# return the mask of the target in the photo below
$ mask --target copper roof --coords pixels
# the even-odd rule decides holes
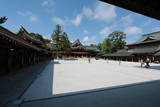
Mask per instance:
[[[71,48],[73,50],[80,50],[78,49],[90,52],[96,52],[96,53],[100,52],[98,48],[94,46],[85,46],[81,43],[79,39],[76,40],[76,41],[72,43]]]
[[[106,54],[102,55],[106,57],[108,56],[109,57],[115,57],[113,56],[118,57],[122,57],[129,56],[133,56],[133,53],[129,52],[118,52],[114,53]]]
[[[132,49],[128,50],[128,52],[131,52],[135,54],[146,54],[144,53],[152,54],[160,50],[160,46],[148,46],[144,47],[139,47]]]
[[[12,32],[1,26],[0,27],[0,31],[1,37],[3,35],[4,36],[18,43],[19,43],[24,46],[30,48],[40,51],[41,49],[27,42],[20,38],[15,34]]]
[[[72,47],[83,46],[79,39],[78,39],[72,43],[71,46]]]
[[[128,46],[141,44],[145,44],[157,42],[160,42],[160,31],[156,32],[155,32],[143,35],[141,37],[139,40],[133,43],[129,44],[126,45]]]
[[[20,28],[18,33],[16,34],[21,37],[23,35],[24,36],[31,41],[38,44],[44,44],[39,40],[38,40],[31,36],[23,26],[20,27],[22,28]]]

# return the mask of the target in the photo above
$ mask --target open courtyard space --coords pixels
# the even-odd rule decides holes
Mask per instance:
[[[160,73],[159,68],[160,70],[159,64],[151,64],[151,68],[142,68],[140,67],[140,63],[134,62],[121,62],[120,65],[118,61],[113,61],[99,60],[91,59],[91,62],[89,63],[87,58],[85,59],[60,60],[56,60],[52,61],[48,64],[44,70],[35,81],[28,89],[24,94],[21,99],[25,99],[25,101],[27,101],[41,99],[54,97],[54,95],[66,95],[75,93],[79,92],[92,91],[101,88],[109,88],[107,89],[125,86],[129,84],[132,84],[130,85],[146,82],[152,81],[160,79]]]
[[[0,92],[0,107],[160,107],[160,14],[160,2],[156,0],[77,0],[1,0],[0,7]]]

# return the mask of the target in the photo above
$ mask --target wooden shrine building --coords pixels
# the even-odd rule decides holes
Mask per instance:
[[[20,29],[18,33],[16,34],[1,26],[0,27],[0,63],[0,74],[6,72],[11,72],[15,69],[28,65],[36,63],[46,59],[50,58],[52,53],[51,52],[49,47],[45,44],[40,41],[35,39],[36,38],[31,37],[31,36],[22,26]]]
[[[92,46],[85,46],[78,40],[77,40],[71,44],[71,52],[65,56],[68,57],[80,58],[87,57],[95,57],[101,52],[96,48],[98,47]]]
[[[139,40],[134,43],[126,45],[127,47],[126,49],[118,51],[118,52],[110,54],[108,54],[102,55],[106,58],[119,59],[126,60],[139,61],[141,59],[147,59],[145,58],[149,57],[151,61],[155,61],[159,60],[160,62],[160,56],[159,58],[160,54],[159,55],[160,51],[160,30],[159,32],[155,32],[148,34],[142,35],[142,36]]]

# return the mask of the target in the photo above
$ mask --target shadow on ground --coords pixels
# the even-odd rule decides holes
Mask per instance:
[[[0,107],[2,107],[6,105],[8,103],[15,100],[20,98],[24,93],[29,86],[30,86],[37,76],[39,74],[43,71],[47,64],[51,62],[49,61],[43,61],[45,62],[40,62],[40,63],[25,67],[21,69],[16,71],[11,75],[4,75],[0,77]]]
[[[68,61],[74,60],[72,61],[77,60],[79,59],[76,58],[66,58],[63,60]]]
[[[152,66],[148,69],[160,70],[160,65],[156,65],[158,66]]]
[[[158,80],[154,81],[150,81],[141,83],[133,84],[126,85],[113,87],[107,88],[103,88],[90,90],[65,94],[55,95],[54,97],[50,98],[43,99],[39,100],[35,100],[25,101],[19,106],[22,107],[55,107],[107,107],[105,106],[112,107],[160,107],[160,90],[159,92],[160,86],[160,81]]]
[[[46,67],[43,71],[29,88],[28,88],[20,99],[24,100],[22,99],[28,100],[41,99],[51,97],[53,97],[53,92],[54,88],[53,90],[54,70],[55,72],[54,67],[55,64],[61,64],[57,61],[51,61]]]
[[[139,66],[135,66],[133,67],[142,68],[151,69],[156,70],[160,70],[160,65],[156,64],[158,65],[149,65],[151,66],[147,68],[147,66],[146,68],[144,64],[143,67]]]

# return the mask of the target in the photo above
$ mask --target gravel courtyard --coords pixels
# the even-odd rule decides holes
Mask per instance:
[[[91,63],[88,62],[88,59],[80,59],[76,60],[57,60],[51,61],[41,74],[30,87],[24,94],[21,99],[31,100],[36,99],[41,99],[51,97],[54,95],[59,94],[74,92],[86,90],[90,90],[100,88],[109,87],[113,87],[128,84],[138,83],[155,80],[159,80],[160,78],[160,68],[158,64],[151,64],[151,68],[142,68],[140,67],[140,63],[132,62],[121,62],[120,66],[118,61],[111,61],[107,62],[106,60],[99,60],[91,59]]]

